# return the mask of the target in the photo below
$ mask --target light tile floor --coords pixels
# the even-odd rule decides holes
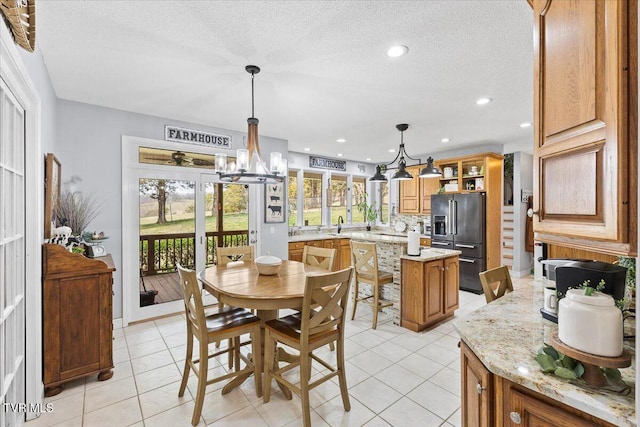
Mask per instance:
[[[345,350],[347,379],[351,404],[350,412],[344,412],[336,377],[311,391],[312,422],[313,426],[420,426],[460,426],[460,375],[458,337],[450,320],[421,333],[416,333],[392,324],[391,319],[381,314],[377,330],[371,330],[371,311],[369,306],[361,306],[354,321],[347,320]],[[95,376],[69,383],[63,392],[44,401],[53,403],[54,410],[26,423],[26,427],[127,426],[189,426],[193,410],[196,380],[192,375],[184,396],[179,399],[178,391],[184,364],[186,343],[185,320],[181,314],[114,330],[114,377],[108,381],[98,382]],[[225,396],[220,395],[221,383],[208,386],[199,425],[259,427],[297,426],[302,424],[301,402],[295,394],[292,401],[285,400],[280,391],[273,393],[269,404],[256,397],[253,381],[246,381],[243,385]],[[455,312],[456,317],[464,316],[485,304],[484,296],[460,291],[460,308]],[[226,360],[222,357],[210,369],[215,375],[225,372]],[[335,353],[323,348],[318,353],[328,360],[335,360]],[[513,280],[514,288],[533,279],[528,277]],[[319,367],[314,365],[314,375],[320,375]]]

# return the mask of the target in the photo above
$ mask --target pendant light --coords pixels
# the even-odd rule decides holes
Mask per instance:
[[[427,160],[426,166],[420,171],[419,176],[421,178],[429,178],[438,177],[442,176],[442,173],[440,169],[434,166],[432,157],[429,157]]]
[[[227,163],[227,154],[216,154],[215,165],[215,170],[219,175],[220,180],[226,182],[250,184],[267,184],[280,183],[284,181],[285,163],[287,161],[282,159],[282,154],[278,152],[272,152],[270,156],[270,165],[268,169],[261,156],[258,138],[258,126],[259,120],[254,117],[254,75],[260,72],[260,67],[253,65],[247,65],[245,69],[251,76],[251,92],[252,96],[251,103],[251,117],[247,119],[248,127],[248,135],[246,149],[238,149],[236,152],[236,162]]]
[[[391,178],[393,180],[410,180],[414,178],[406,169],[406,162],[405,157],[412,160],[417,161],[417,165],[421,163],[420,159],[413,158],[406,153],[403,140],[403,133],[408,129],[409,125],[407,124],[397,124],[396,127],[401,133],[401,141],[398,153],[392,162],[385,164],[376,166],[376,173],[370,179],[371,182],[384,182],[388,180],[382,173],[382,167],[385,167],[385,170],[392,169],[398,169]],[[398,161],[398,166],[394,167],[389,167],[397,161]]]

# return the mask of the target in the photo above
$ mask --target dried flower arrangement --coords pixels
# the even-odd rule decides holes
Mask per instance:
[[[100,207],[94,195],[84,195],[79,192],[72,192],[66,191],[61,194],[56,211],[56,216],[59,222],[58,226],[66,225],[72,229],[72,235],[77,236],[81,235],[88,225],[99,214]]]

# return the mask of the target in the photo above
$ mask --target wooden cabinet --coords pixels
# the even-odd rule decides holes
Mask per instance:
[[[532,390],[491,373],[477,357],[464,341],[461,341],[461,390],[462,404],[461,409],[462,425],[466,427],[505,426],[553,427],[562,426],[582,427],[593,426],[611,427],[614,425],[568,406]]]
[[[429,238],[425,238],[421,237],[420,240],[420,246],[429,247],[431,244],[431,239]]]
[[[340,245],[339,258],[340,262],[339,265],[339,269],[345,269],[351,265],[351,254],[350,239],[340,239]]]
[[[445,318],[453,316],[454,312],[458,307],[459,274],[458,267],[458,256],[437,260],[424,262],[402,259],[401,266],[401,326],[414,331],[420,331]]]
[[[502,205],[502,187],[503,173],[502,168],[503,156],[496,153],[483,153],[479,154],[438,160],[435,164],[443,171],[443,176],[439,178],[440,186],[444,187],[447,184],[455,184],[458,190],[448,190],[444,193],[475,192],[486,192],[488,197],[493,196],[499,203],[500,208]],[[444,176],[445,168],[451,168],[453,176],[448,178]]]
[[[407,170],[413,176],[413,180],[406,180],[400,181],[399,190],[400,197],[399,206],[399,212],[406,214],[419,214],[421,210],[420,207],[421,196],[420,191],[420,178],[417,176],[420,170],[420,166],[407,167]]]
[[[427,214],[427,215],[431,213],[431,196],[437,193],[440,187],[440,183],[438,178],[424,178],[414,177],[414,179],[419,179],[421,201],[420,199],[420,213],[423,214]]]
[[[301,262],[302,260],[304,246],[308,242],[300,241],[298,242],[289,242],[288,247],[288,258],[289,260]]]
[[[635,255],[637,243],[637,39],[637,1],[561,1],[533,0],[534,24],[534,213],[533,227],[537,239],[545,242],[617,255]]]
[[[323,247],[325,248],[334,249],[336,250],[336,254],[332,268],[332,271],[336,271],[339,269],[340,263],[340,240],[338,239],[328,239],[323,241]]]
[[[111,256],[95,259],[89,259],[82,255],[70,253],[61,245],[45,244],[43,250],[43,339],[44,369],[43,380],[47,397],[60,393],[62,383],[97,373],[99,381],[112,378],[112,273],[115,269]]]
[[[453,315],[455,310],[459,307],[459,257],[451,257],[443,260],[444,273],[443,276],[444,304],[443,308],[445,316]]]
[[[438,192],[439,186],[439,182],[438,178],[420,178],[418,175],[424,165],[408,167],[407,171],[412,174],[413,180],[400,181],[399,190],[399,213],[406,214],[430,214],[431,210],[431,195]]]
[[[461,341],[461,385],[462,405],[461,409],[462,421],[462,425],[468,427],[490,427],[496,425],[493,421],[493,376],[469,348],[465,343]]]

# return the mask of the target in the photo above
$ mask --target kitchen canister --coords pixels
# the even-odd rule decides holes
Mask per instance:
[[[623,352],[623,325],[622,312],[616,307],[614,299],[609,295],[599,292],[595,292],[591,295],[585,295],[585,289],[570,289],[559,302],[558,327],[558,337],[565,344],[578,350],[598,356],[611,357],[621,356]]]
[[[444,169],[443,167],[443,172],[444,178],[448,179],[453,177],[453,168],[449,167],[445,167]]]

